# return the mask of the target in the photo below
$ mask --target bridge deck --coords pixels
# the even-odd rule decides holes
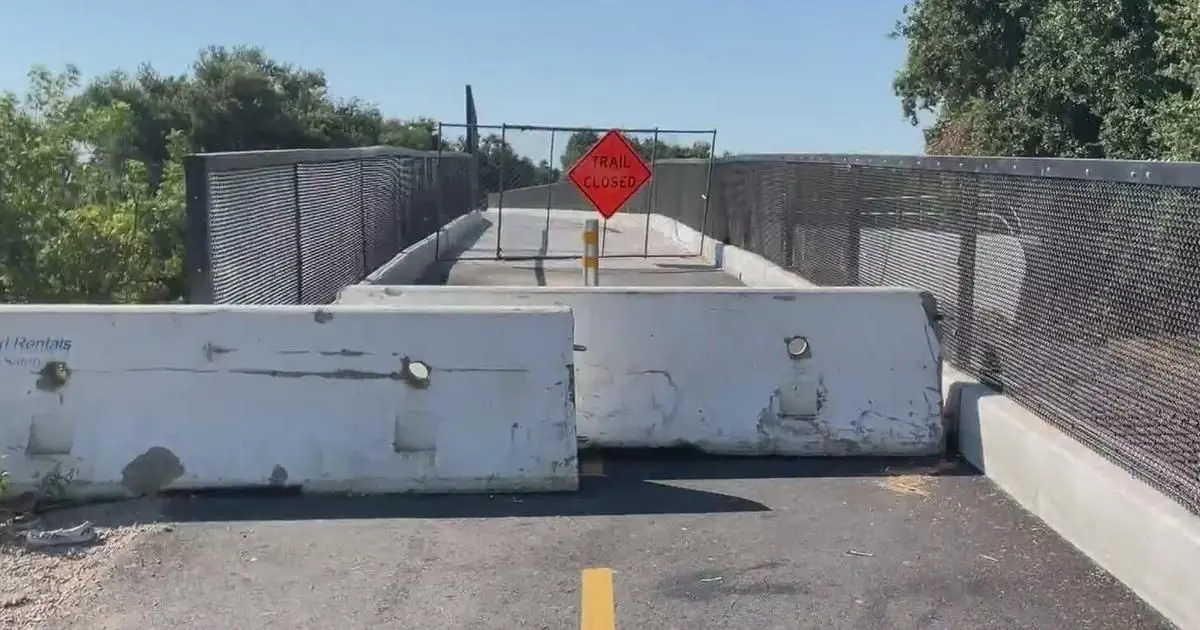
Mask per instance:
[[[578,629],[581,606],[606,606],[600,593],[581,588],[581,570],[603,567],[614,571],[616,627],[641,630],[760,629],[870,630],[1023,628],[1168,629],[1160,617],[976,472],[954,463],[930,461],[758,460],[591,453],[581,463],[582,489],[575,494],[522,496],[231,498],[169,499],[155,506],[163,519],[180,523],[173,529],[143,537],[97,592],[61,628],[305,628]],[[455,285],[579,286],[582,214],[554,213],[547,231],[544,212],[506,211],[466,252],[437,267],[442,280]],[[609,286],[737,286],[739,282],[652,233],[649,258],[640,258],[645,235],[627,219],[610,225],[600,279]],[[494,260],[498,241],[502,254],[523,260]]]
[[[548,221],[545,209],[506,209],[487,213],[488,227],[476,241],[458,255],[434,266],[430,281],[455,285],[547,286],[566,287],[582,285],[582,236],[585,220],[598,216],[593,213],[558,210],[552,211]],[[685,250],[680,245],[653,231],[648,234],[642,216],[620,216],[603,226],[600,284],[609,286],[742,286],[738,280]],[[498,247],[503,260],[496,260]]]
[[[595,566],[613,569],[617,628],[653,630],[729,629],[970,630],[1009,628],[1128,630],[1168,629],[1169,625],[1044,525],[1011,503],[985,478],[963,468],[919,466],[898,462],[694,459],[655,461],[608,456],[585,461],[583,488],[569,495],[398,497],[213,498],[171,499],[156,507],[163,519],[177,522],[172,531],[148,533],[122,555],[121,566],[53,627],[74,629],[213,628],[314,629],[422,628],[437,629],[578,628],[581,605],[602,605],[595,592],[581,591],[581,570]]]

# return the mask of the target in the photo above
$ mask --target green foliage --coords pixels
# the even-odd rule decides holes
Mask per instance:
[[[0,98],[0,297],[7,302],[138,302],[167,300],[180,290],[176,281],[181,272],[179,247],[183,201],[182,175],[173,168],[156,191],[150,190],[145,170],[138,161],[114,162],[110,140],[130,127],[131,110],[124,102],[96,105],[73,97],[79,85],[79,73],[73,67],[58,75],[41,68],[32,72],[29,92],[23,99],[9,93]]]
[[[556,182],[561,173],[556,169],[552,169],[545,160],[535,165],[529,158],[518,155],[509,143],[501,140],[500,136],[493,134],[480,139],[478,151],[479,161],[479,181],[483,192],[497,192],[502,189],[510,189],[547,183]]]
[[[181,300],[185,290],[182,271],[185,190],[180,158],[190,152],[269,149],[350,147],[383,144],[420,149],[455,148],[439,136],[436,121],[388,119],[369,103],[331,98],[323,73],[276,62],[258,48],[211,48],[202,52],[187,76],[163,76],[147,65],[132,74],[116,70],[83,87],[79,71],[72,66],[57,74],[43,68],[34,69],[25,95],[0,94],[0,300],[7,302],[161,303]]]
[[[689,158],[708,158],[711,152],[711,147],[708,142],[700,141],[696,142],[689,146],[684,146],[647,138],[630,137],[629,140],[639,154],[648,162],[658,159]],[[590,131],[574,132],[569,138],[566,148],[561,158],[561,165],[564,170],[568,169],[576,163],[600,138],[600,134]]]
[[[943,153],[1142,159],[1193,159],[1200,154],[1200,106],[1195,97],[1200,80],[1200,0],[915,0],[907,8],[893,35],[908,40],[907,59],[893,84],[905,114],[916,125],[919,111],[933,112],[938,119],[926,132],[928,152]]]
[[[1164,145],[1166,154],[1176,159],[1200,162],[1200,0],[1174,0],[1161,2],[1159,10],[1163,33],[1157,48],[1163,63],[1162,75],[1181,84],[1179,89],[1168,96],[1159,106],[1155,132],[1157,139]]]
[[[466,141],[443,139],[438,122],[425,118],[405,120],[384,117],[376,107],[358,100],[337,100],[330,95],[324,73],[275,61],[258,48],[210,48],[201,52],[187,75],[167,76],[146,65],[131,73],[116,70],[82,86],[79,71],[71,66],[57,74],[40,67],[32,71],[26,95],[0,94],[0,299],[6,302],[162,303],[182,300],[185,290],[182,270],[185,195],[181,158],[191,152],[390,145],[425,150],[464,150]],[[557,181],[562,171],[546,161],[536,164],[493,135],[479,142],[480,181],[485,192]],[[675,157],[707,153],[707,144],[684,148],[659,143],[658,157]],[[571,162],[595,141],[575,134],[567,150]],[[653,149],[643,142],[639,147],[648,158]]]

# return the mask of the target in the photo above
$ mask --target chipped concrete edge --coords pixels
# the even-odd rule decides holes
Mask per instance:
[[[360,284],[377,285],[403,285],[416,283],[422,276],[428,267],[435,262],[439,255],[455,252],[480,233],[487,224],[483,211],[474,210],[451,221],[437,231],[405,249],[367,276]]]
[[[1200,599],[1195,596],[1196,585],[1200,585],[1200,519],[1164,495],[1008,398],[945,363],[942,367],[942,396],[951,440],[955,440],[962,456],[1012,498],[1181,628],[1200,628]],[[750,286],[806,288],[816,286],[752,253],[705,238],[702,252],[699,233],[667,217],[653,216],[651,228],[712,262]]]

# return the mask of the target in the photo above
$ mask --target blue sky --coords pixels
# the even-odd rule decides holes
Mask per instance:
[[[276,58],[325,71],[335,95],[361,97],[395,117],[430,116],[449,123],[464,121],[463,85],[472,84],[481,123],[701,129],[717,129],[717,151],[914,153],[921,151],[921,133],[904,120],[890,84],[903,59],[904,43],[886,38],[906,2],[899,0],[614,0],[601,3],[541,0],[296,0],[37,0],[0,2],[0,90],[23,90],[28,67],[38,62],[56,68],[74,62],[88,76],[149,62],[162,71],[182,73],[205,45],[258,45]],[[530,155],[547,152],[548,135],[525,133],[512,137],[518,149]],[[702,136],[667,136],[663,139],[690,144]]]

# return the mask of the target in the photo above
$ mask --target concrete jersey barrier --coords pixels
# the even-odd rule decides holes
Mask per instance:
[[[577,487],[575,424],[570,389],[572,314],[564,307],[230,307],[0,306],[0,445],[14,491],[66,488],[73,495],[136,495],[168,489],[284,485],[318,491],[515,491],[568,490]]]
[[[660,447],[688,445],[713,453],[811,455],[924,455],[942,452],[943,433],[940,385],[940,347],[929,296],[915,290],[878,288],[861,289],[767,290],[715,288],[552,288],[401,286],[386,287],[357,285],[343,289],[339,304],[454,306],[535,304],[570,306],[575,315],[578,432],[589,444],[616,447]]]

